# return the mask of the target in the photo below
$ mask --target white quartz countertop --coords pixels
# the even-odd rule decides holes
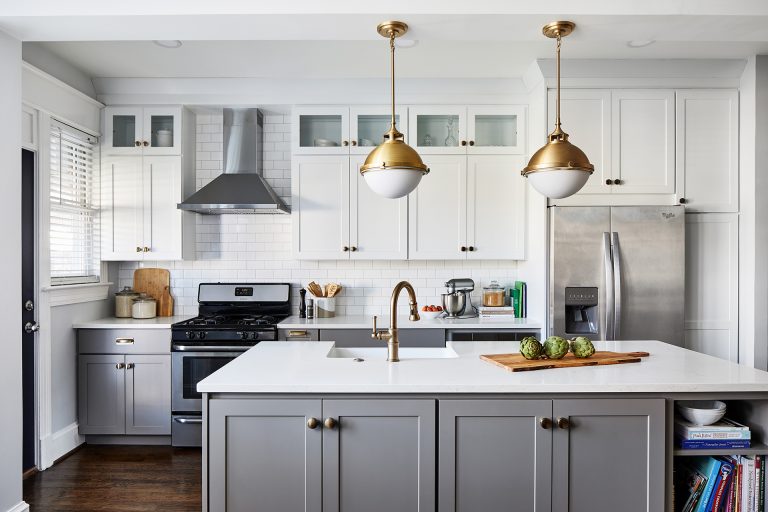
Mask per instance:
[[[199,383],[197,391],[228,393],[561,393],[609,393],[768,392],[768,373],[657,341],[596,342],[596,349],[621,352],[644,351],[651,353],[639,363],[554,369],[513,373],[480,359],[481,354],[508,353],[518,352],[519,342],[449,342],[448,346],[454,349],[458,357],[447,359],[409,359],[401,354],[401,362],[386,363],[383,349],[381,358],[367,358],[363,362],[325,357],[334,346],[334,342],[262,342]]]
[[[443,318],[431,319],[422,318],[421,320],[414,322],[409,321],[406,315],[398,316],[398,329],[418,328],[447,329],[541,329],[541,323],[530,319],[520,318],[506,319],[484,318],[454,319]],[[352,315],[329,318],[320,318],[308,319],[295,316],[289,317],[278,324],[278,328],[283,329],[372,329],[372,316]],[[389,317],[378,317],[378,327],[383,329],[389,327]]]
[[[178,315],[169,317],[157,317],[149,319],[139,319],[125,318],[109,317],[96,320],[75,322],[72,328],[79,329],[119,329],[123,328],[138,329],[170,329],[171,325],[178,322],[191,318],[195,315]]]

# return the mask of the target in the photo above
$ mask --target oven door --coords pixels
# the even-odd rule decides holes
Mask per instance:
[[[197,383],[210,375],[246,351],[250,347],[243,347],[242,350],[220,351],[213,349],[209,351],[201,350],[201,347],[195,347],[193,351],[172,351],[172,412],[177,413],[202,413],[202,394],[197,391]]]

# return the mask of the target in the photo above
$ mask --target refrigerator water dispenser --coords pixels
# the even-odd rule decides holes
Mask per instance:
[[[598,333],[598,287],[565,287],[565,330],[567,335],[593,335]]]

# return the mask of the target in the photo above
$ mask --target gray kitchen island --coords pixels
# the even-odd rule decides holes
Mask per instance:
[[[676,450],[673,444],[673,413],[675,400],[703,398],[725,400],[729,414],[752,428],[752,448],[732,451],[744,454],[768,454],[768,373],[655,341],[596,342],[597,349],[624,352],[645,351],[651,354],[638,363],[512,373],[480,359],[479,355],[517,352],[518,342],[450,342],[443,348],[401,348],[401,362],[386,363],[386,348],[337,348],[333,342],[263,342],[199,383],[198,390],[204,393],[204,509],[213,512],[268,511],[351,512],[406,511],[647,511],[672,511],[672,470],[677,459],[694,454],[720,454],[716,449],[702,452]]]

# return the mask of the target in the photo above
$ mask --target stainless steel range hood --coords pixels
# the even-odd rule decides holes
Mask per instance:
[[[290,213],[290,209],[274,191],[261,175],[263,152],[263,115],[259,109],[223,109],[223,160],[224,172],[181,203],[176,206],[180,209],[197,212],[203,214],[282,214]]]

